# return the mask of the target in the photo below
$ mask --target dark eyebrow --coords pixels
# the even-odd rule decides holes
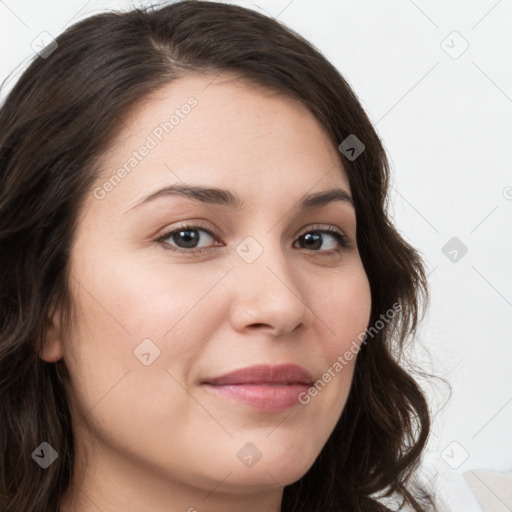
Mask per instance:
[[[130,211],[142,205],[161,197],[176,196],[180,196],[190,198],[205,203],[223,205],[239,210],[243,208],[244,202],[237,194],[225,189],[195,185],[188,185],[175,184],[159,190],[151,194],[140,201],[127,211]],[[305,195],[301,199],[296,208],[300,210],[318,208],[335,201],[340,201],[345,202],[355,208],[355,202],[346,190],[338,188],[328,190]]]

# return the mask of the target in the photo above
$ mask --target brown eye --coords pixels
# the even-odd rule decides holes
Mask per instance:
[[[164,243],[167,245],[171,245],[170,249],[180,252],[199,252],[208,247],[209,240],[215,240],[215,235],[208,230],[198,226],[183,226],[166,233],[157,239],[158,242]],[[198,251],[194,251],[194,249],[202,249]]]
[[[350,247],[349,240],[344,234],[333,228],[329,228],[325,229],[318,229],[310,230],[302,234],[297,240],[304,244],[303,248],[318,252],[325,252],[330,253],[335,252],[339,252]],[[335,241],[327,244],[334,247],[322,248],[328,238]],[[339,245],[342,249],[337,249],[335,245]]]

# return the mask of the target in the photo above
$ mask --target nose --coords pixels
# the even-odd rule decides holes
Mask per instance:
[[[258,258],[250,263],[236,255],[235,267],[230,275],[233,285],[233,293],[231,311],[231,321],[234,328],[240,332],[249,330],[268,331],[269,335],[278,336],[286,335],[300,328],[308,328],[314,320],[314,314],[307,303],[305,288],[296,277],[290,258],[286,256],[280,248],[265,248]]]

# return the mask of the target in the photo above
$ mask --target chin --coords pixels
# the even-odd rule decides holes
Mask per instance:
[[[239,492],[246,492],[248,488],[253,488],[255,491],[289,485],[297,481],[304,476],[313,464],[316,458],[304,458],[304,453],[297,449],[293,455],[277,450],[273,455],[262,453],[261,458],[250,467],[245,466],[242,462],[230,467],[226,473],[232,472],[225,482],[226,485],[230,485],[235,487],[239,486]],[[219,470],[217,465],[215,474],[218,479]],[[302,455],[301,459],[296,458],[300,455]]]
[[[292,484],[300,479],[306,474],[309,467],[298,468],[294,467],[282,468],[278,469],[271,465],[262,466],[258,469],[255,467],[246,470],[242,469],[238,469],[231,474],[223,483],[223,487],[226,492],[231,492],[237,494],[243,494],[249,491],[254,492],[282,487]]]

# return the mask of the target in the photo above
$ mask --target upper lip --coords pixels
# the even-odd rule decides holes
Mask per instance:
[[[236,370],[221,376],[204,380],[202,384],[222,385],[245,384],[259,384],[263,383],[280,384],[305,384],[309,385],[313,383],[313,379],[310,373],[306,369],[294,364],[289,364],[273,365],[261,364]]]

